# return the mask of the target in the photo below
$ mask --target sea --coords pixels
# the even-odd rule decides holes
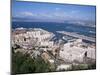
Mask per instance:
[[[85,26],[73,24],[65,23],[61,23],[47,22],[12,22],[12,27],[13,29],[22,27],[25,28],[41,28],[50,32],[52,32],[56,34],[56,31],[63,31],[72,32],[83,35],[90,37],[96,38],[96,28],[94,27],[90,27],[85,25]]]

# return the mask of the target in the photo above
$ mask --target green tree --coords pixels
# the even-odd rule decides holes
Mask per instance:
[[[45,62],[39,55],[36,59],[32,59],[29,55],[20,53],[21,52],[16,52],[18,53],[13,53],[12,56],[12,73],[14,74],[18,74],[31,73],[35,73],[48,72],[50,71],[50,67],[49,63],[45,63]]]

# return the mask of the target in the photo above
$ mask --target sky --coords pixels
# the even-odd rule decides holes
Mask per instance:
[[[52,21],[57,22],[58,20],[58,22],[62,21],[61,22],[69,20],[84,20],[95,21],[96,15],[96,7],[94,6],[85,5],[81,5],[65,4],[61,4],[47,3],[31,2],[27,2],[13,1],[12,4],[12,14],[13,20],[21,20],[36,21],[49,21],[54,22]]]

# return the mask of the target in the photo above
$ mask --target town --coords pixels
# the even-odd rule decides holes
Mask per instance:
[[[81,64],[82,65],[88,66],[86,65],[94,63],[96,62],[96,50],[95,50],[96,48],[95,43],[88,43],[84,42],[82,38],[78,38],[77,36],[77,38],[73,36],[69,39],[68,40],[67,35],[65,35],[61,38],[56,41],[56,42],[52,40],[55,35],[55,34],[46,30],[39,28],[17,28],[12,30],[12,47],[15,48],[14,52],[17,53],[15,52],[20,52],[24,54],[29,54],[31,58],[37,58],[39,56],[47,63],[48,63],[53,67],[51,68],[55,68],[56,65],[56,70],[54,71],[70,70],[74,67],[71,66],[75,65],[76,66]],[[62,40],[62,39],[66,40],[66,42]],[[68,36],[70,35],[71,36],[69,33]]]

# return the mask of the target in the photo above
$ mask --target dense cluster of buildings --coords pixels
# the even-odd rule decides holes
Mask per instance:
[[[92,47],[83,42],[82,43],[82,39],[76,39],[75,41],[67,43],[65,43],[62,50],[60,50],[60,57],[61,57],[65,60],[67,60],[71,62],[75,61],[82,62],[84,61],[84,57],[86,57],[90,58],[95,59],[95,46]]]
[[[37,28],[26,30],[24,28],[22,29],[23,28],[19,28],[15,30],[12,35],[12,44],[16,44],[21,46],[22,47],[26,49],[30,49],[28,48],[32,49],[34,45],[35,46],[53,46],[53,41],[49,41],[54,35],[55,34],[51,33],[39,28]]]
[[[87,58],[95,60],[96,58],[95,53],[96,55],[95,51],[96,53],[95,49],[95,45],[93,44],[88,44],[83,42],[82,39],[74,39],[73,41],[73,39],[65,43],[56,43],[53,41],[50,40],[56,35],[52,33],[42,29],[38,28],[31,28],[27,29],[23,28],[17,28],[12,31],[12,47],[16,48],[15,52],[19,51],[23,53],[29,53],[32,58],[36,58],[37,56],[41,56],[44,60],[46,62],[50,62],[48,63],[53,64],[57,66],[57,70],[60,70],[66,68],[70,68],[71,66],[70,62],[71,63],[75,62],[82,63],[86,60],[83,58]],[[20,46],[20,48],[18,48],[17,50],[16,45]],[[58,41],[61,40],[60,38]]]

